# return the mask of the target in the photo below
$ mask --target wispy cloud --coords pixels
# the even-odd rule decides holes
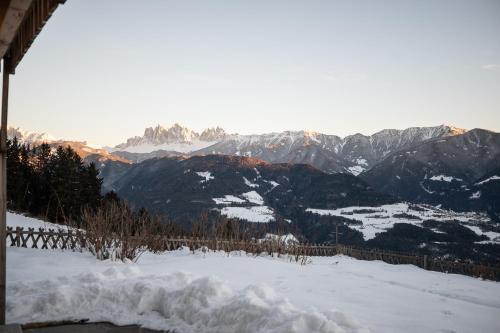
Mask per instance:
[[[500,64],[496,64],[497,63],[493,64],[485,64],[480,67],[483,67],[481,68],[485,70],[496,71],[500,71]]]

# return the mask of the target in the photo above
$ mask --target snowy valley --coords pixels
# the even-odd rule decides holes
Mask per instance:
[[[448,126],[413,128],[402,130],[383,130],[370,136],[357,134],[341,138],[337,136],[304,131],[251,135],[229,134],[219,127],[207,129],[199,133],[176,124],[168,128],[158,126],[145,129],[144,136],[131,138],[112,149],[105,150],[88,147],[84,143],[55,140],[50,145],[72,145],[86,163],[95,163],[103,180],[102,193],[114,191],[137,209],[143,207],[154,213],[163,215],[186,227],[204,214],[238,220],[242,223],[264,223],[271,230],[293,231],[301,240],[319,243],[335,242],[335,226],[340,224],[341,242],[354,245],[430,254],[441,257],[492,263],[500,262],[498,235],[500,228],[500,134],[478,129],[467,131]],[[39,143],[36,138],[49,139],[49,135],[32,133],[12,128],[9,134],[26,143]],[[372,213],[360,214],[352,212],[364,210]]]

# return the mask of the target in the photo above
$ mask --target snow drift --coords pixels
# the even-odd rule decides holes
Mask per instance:
[[[281,332],[285,333],[300,332],[366,332],[357,321],[343,313],[334,311],[322,312],[315,311],[307,312],[297,309],[287,300],[277,295],[272,288],[265,284],[251,285],[240,291],[235,291],[226,286],[222,281],[213,277],[204,277],[196,278],[189,274],[179,272],[162,276],[144,275],[136,265],[122,268],[112,267],[101,273],[83,273],[70,277],[28,283],[18,282],[9,286],[7,316],[11,322],[39,322],[44,321],[88,318],[92,321],[109,321],[120,325],[139,324],[150,328],[161,329],[169,328],[181,332],[241,332]]]

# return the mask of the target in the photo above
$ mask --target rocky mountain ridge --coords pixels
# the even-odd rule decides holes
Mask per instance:
[[[173,126],[166,128],[160,125],[153,127],[149,127],[145,129],[143,136],[137,136],[127,139],[125,142],[114,147],[111,151],[123,151],[131,153],[150,153],[159,150],[163,150],[184,153],[189,152],[203,148],[224,139],[227,135],[223,129],[219,127],[204,129],[201,134],[175,123]]]
[[[389,155],[382,161],[360,176],[379,191],[399,197],[405,200],[428,203],[459,210],[487,211],[500,220],[500,146],[500,134],[482,129],[473,129],[461,135],[440,138],[423,142],[406,150],[397,151]]]
[[[343,138],[337,136],[308,131],[288,131],[255,135],[248,135],[228,134],[219,127],[205,130],[200,134],[174,123],[169,129],[159,126],[146,129],[143,136],[130,138],[126,142],[115,147],[112,152],[121,156],[131,153],[135,154],[134,160],[141,161],[151,157],[187,154],[194,156],[215,154],[226,155],[256,157],[271,163],[303,163],[310,164],[327,173],[340,173],[347,172],[356,175],[368,169],[392,152],[435,138],[464,134],[465,130],[445,125],[430,127],[414,127],[402,130],[386,129],[369,136],[357,133]]]
[[[7,130],[7,136],[10,140],[15,137],[20,141],[31,145],[36,144],[40,144],[46,142],[50,142],[56,140],[52,136],[46,133],[41,133],[28,131],[24,130],[19,127],[15,127],[9,126]]]
[[[71,146],[84,161],[88,160],[96,163],[110,160],[111,161],[117,161],[123,163],[130,164],[131,161],[118,155],[111,154],[107,150],[89,145],[86,141],[78,141],[57,139],[46,133],[40,133],[27,131],[17,127],[8,127],[7,134],[8,139],[13,139],[14,137],[21,143],[32,145],[39,145],[43,143],[48,143],[51,147],[64,146],[62,147]]]

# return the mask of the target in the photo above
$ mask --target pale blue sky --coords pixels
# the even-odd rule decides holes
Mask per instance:
[[[369,134],[381,129],[448,124],[466,128],[480,127],[500,131],[500,1],[457,0],[407,1],[320,1],[312,0],[294,1],[258,0],[246,1],[182,0],[176,1],[68,0],[52,17],[23,60],[11,82],[10,123],[31,130],[48,132],[56,137],[85,140],[95,144],[114,145],[133,135],[141,135],[146,126],[178,122],[199,131],[208,126],[221,126],[228,131],[245,134],[287,130],[308,129],[341,136],[358,132]]]

